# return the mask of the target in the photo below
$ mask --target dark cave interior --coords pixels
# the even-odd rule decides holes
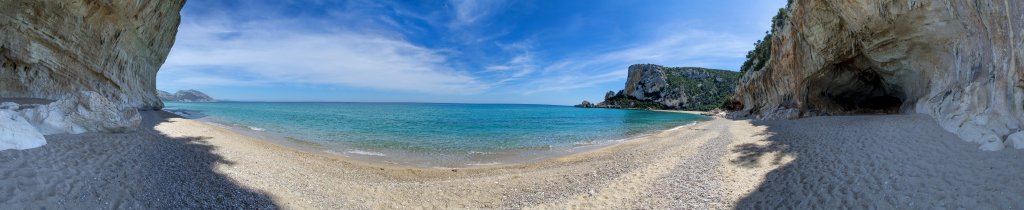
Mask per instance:
[[[872,66],[862,55],[838,64],[832,65],[830,69],[825,69],[807,80],[807,101],[813,110],[826,113],[841,114],[892,114],[900,112],[906,98],[906,95],[898,85],[891,83],[887,76],[879,72],[877,68]]]

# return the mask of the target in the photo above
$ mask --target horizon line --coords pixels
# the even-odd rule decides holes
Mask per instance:
[[[211,102],[195,102],[173,101],[161,101],[165,103],[171,102],[174,103],[205,103],[228,102],[258,103],[382,103],[405,104],[466,104],[489,105],[535,105],[558,106],[571,106],[573,105],[550,104],[528,103],[507,103],[485,102],[475,103],[477,102],[424,102],[402,101],[262,101],[240,100],[218,100]]]

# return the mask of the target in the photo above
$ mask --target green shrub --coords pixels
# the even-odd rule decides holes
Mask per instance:
[[[759,40],[754,43],[755,48],[747,53],[746,57],[747,59],[742,65],[740,69],[741,72],[753,71],[757,71],[763,68],[771,56],[771,41],[774,34],[785,26],[788,16],[789,11],[788,8],[780,8],[777,14],[772,18],[772,29],[764,33],[766,33],[763,39]]]

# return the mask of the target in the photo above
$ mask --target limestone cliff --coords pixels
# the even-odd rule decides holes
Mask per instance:
[[[733,114],[773,119],[835,114],[882,113],[922,113],[931,115],[946,129],[957,134],[964,140],[981,144],[983,150],[998,150],[1013,141],[1005,141],[1011,134],[1020,132],[1024,123],[1024,75],[1022,63],[1024,48],[1024,2],[1007,0],[958,1],[954,0],[921,1],[907,0],[855,1],[821,0],[795,0],[781,14],[784,23],[775,25],[774,36],[770,36],[770,56],[762,68],[747,70],[737,87],[731,106],[739,110]]]
[[[0,149],[26,149],[45,145],[43,135],[91,132],[127,132],[136,130],[142,120],[137,109],[159,109],[164,106],[157,97],[155,82],[157,71],[166,59],[177,31],[183,0],[140,1],[126,0],[42,1],[32,0],[0,0]]]
[[[93,91],[109,99],[121,108],[159,109],[163,105],[156,95],[155,80],[158,70],[165,60],[174,41],[184,0],[137,1],[131,0],[39,1],[35,0],[0,0],[0,97],[17,97],[40,98],[55,100],[85,91]]]
[[[605,94],[605,101],[589,107],[621,108],[707,110],[720,107],[732,92],[736,80],[739,76],[739,72],[692,67],[667,67],[651,64],[636,64],[629,67],[625,89],[617,93],[611,91]]]

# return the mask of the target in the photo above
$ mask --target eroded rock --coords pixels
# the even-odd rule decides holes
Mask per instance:
[[[17,113],[11,110],[0,109],[0,150],[15,149],[27,149],[39,147],[45,145],[46,143],[43,135]]]
[[[0,97],[17,97],[57,99],[76,94],[83,90],[92,91],[110,99],[112,103],[122,108],[158,109],[164,106],[156,96],[155,81],[158,69],[163,64],[174,41],[180,19],[179,12],[185,0],[138,1],[129,0],[65,1],[3,0],[0,4],[0,37]]]
[[[0,103],[0,109],[16,110],[21,107],[19,105],[19,104],[12,102],[4,102]]]
[[[1001,148],[1004,140],[999,138],[1021,130],[1024,121],[1024,5],[1022,1],[922,1],[900,0],[863,1],[814,0],[794,0],[789,8],[784,24],[777,24],[770,42],[772,55],[763,68],[748,70],[741,79],[732,102],[737,117],[745,115],[768,119],[790,118],[793,114],[779,114],[781,110],[799,110],[801,116],[878,113],[924,113],[932,116],[947,130],[956,133],[964,140],[981,144],[983,149],[994,150]]]
[[[584,108],[592,108],[596,107],[590,102],[586,100],[585,100],[580,103],[582,104],[575,105],[575,107]]]
[[[22,110],[21,114],[44,135],[59,134],[77,134],[87,132],[111,132],[115,133],[135,131],[141,123],[141,116],[135,108],[119,108],[112,102],[96,92],[82,90],[79,94],[61,99],[49,104],[41,105],[31,109]]]
[[[2,0],[0,4],[0,90],[0,99],[22,101],[28,104],[1,104],[0,110],[0,149],[22,149],[40,146],[46,143],[41,135],[90,132],[127,132],[137,129],[141,121],[137,109],[161,109],[163,105],[156,95],[155,82],[157,71],[164,62],[174,41],[184,0],[150,1],[116,0],[68,1]]]
[[[985,151],[996,151],[1001,150],[1005,148],[1005,144],[1004,144],[1002,139],[997,136],[993,135],[986,135],[982,137],[979,141],[981,144],[981,146],[979,146],[979,149]]]
[[[1022,131],[1009,135],[1006,140],[1006,145],[1011,146],[1016,149],[1024,149],[1024,131]]]

